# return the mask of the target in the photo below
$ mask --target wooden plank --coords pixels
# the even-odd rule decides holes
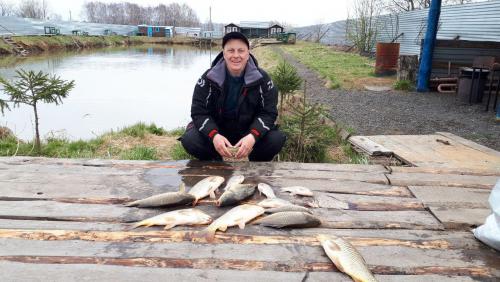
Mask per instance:
[[[119,205],[77,204],[64,203],[48,201],[0,201],[0,218],[7,219],[42,220],[59,220],[72,221],[124,223],[138,221],[173,209],[146,209],[130,208]],[[322,218],[327,228],[379,228],[428,229],[432,230],[441,229],[442,227],[431,215],[426,212],[420,211],[366,211],[314,209],[315,213]],[[206,212],[213,217],[218,218],[230,208],[219,208],[212,205],[203,205],[197,207]]]
[[[458,207],[452,208],[444,206],[428,206],[431,211],[440,221],[445,227],[447,229],[458,229],[473,228],[478,226],[484,224],[487,216],[491,214],[491,210],[486,208],[460,208]]]
[[[410,186],[409,188],[415,196],[427,206],[457,207],[466,208],[476,208],[489,209],[488,199],[491,191],[485,189],[463,188],[432,186]]]
[[[471,141],[456,135],[448,132],[436,132],[436,134],[441,135],[448,138],[460,143],[475,150],[477,150],[486,154],[490,154],[500,158],[500,152],[497,151],[487,147]]]
[[[377,196],[370,196],[354,195],[331,193],[316,192],[314,198],[315,201],[320,208],[345,209],[343,210],[374,211],[419,210],[425,210],[424,205],[418,200],[411,198],[385,197]]]
[[[382,145],[379,144],[375,142],[370,139],[363,136],[351,136],[348,140],[350,143],[359,148],[370,155],[371,156],[381,156],[379,155],[389,156],[393,154],[392,150],[388,149]]]
[[[427,275],[421,274],[423,275],[375,275],[378,281],[391,282],[398,282],[402,281],[409,282],[420,282],[424,281],[429,282],[464,282],[479,281],[471,277],[450,275],[451,276],[439,275]],[[341,277],[333,276],[331,272],[311,272],[308,276],[308,281],[320,281],[324,282],[331,281],[353,281],[347,276],[344,277],[348,280],[337,280],[342,278]]]
[[[195,281],[219,281],[223,282],[246,281],[250,280],[259,281],[301,281],[306,273],[288,272],[263,271],[220,270],[214,269],[163,268],[142,266],[140,267],[132,267],[116,265],[76,264],[57,264],[27,263],[4,261],[0,261],[0,272],[5,277],[15,277],[16,281],[121,281],[125,282],[148,281],[184,281],[188,282]],[[329,272],[327,275],[336,281],[348,281],[346,277],[337,272]]]
[[[321,179],[340,180],[344,180],[359,181],[378,184],[389,184],[386,177],[384,173],[361,173],[355,172],[315,171],[304,171],[282,170],[274,170],[271,174],[266,176],[262,177],[263,179],[270,178],[276,178],[299,179]]]
[[[210,244],[200,245],[189,242],[175,243],[143,243],[137,242],[132,245],[127,242],[93,242],[77,240],[67,241],[60,241],[13,239],[0,239],[5,248],[0,249],[0,261],[19,261],[15,258],[23,258],[23,262],[37,262],[28,258],[39,258],[38,262],[47,261],[60,261],[64,264],[64,259],[93,264],[115,259],[124,259],[132,266],[141,266],[147,261],[154,263],[160,263],[159,267],[184,267],[188,268],[254,270],[296,272],[309,271],[335,270],[335,268],[320,246],[282,245],[258,245],[258,252],[254,252],[257,246],[237,244]],[[424,268],[428,266],[438,266],[442,268],[473,268],[480,267],[486,276],[491,276],[493,270],[500,269],[500,264],[495,253],[486,251],[470,250],[424,249],[395,246],[358,246],[357,248],[373,271],[378,274],[391,274],[394,269],[398,269],[404,274],[413,272],[415,268]],[[398,254],[406,254],[395,261],[394,257]]]
[[[386,175],[390,181],[391,185],[406,186],[437,186],[460,187],[471,188],[488,189],[492,189],[499,177],[493,176],[460,175],[454,174],[443,174],[421,173],[400,173],[397,172]]]
[[[279,191],[278,187],[295,186],[303,186],[315,191],[340,193],[351,194],[364,195],[404,197],[413,197],[410,191],[406,187],[400,186],[394,186],[383,184],[370,183],[366,182],[349,180],[335,180],[313,179],[297,179],[276,178],[265,181],[274,188],[275,192]]]
[[[458,174],[463,175],[463,174],[467,175],[490,176],[496,176],[500,177],[500,173],[493,171],[489,169],[484,169],[462,168],[450,168],[428,167],[417,167],[395,166],[390,166],[391,173],[420,173],[443,174]]]

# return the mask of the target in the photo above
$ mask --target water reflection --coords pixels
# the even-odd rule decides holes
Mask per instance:
[[[39,108],[41,133],[45,135],[52,130],[71,139],[88,139],[102,133],[141,121],[149,123],[153,122],[160,126],[170,129],[185,125],[190,119],[189,115],[192,92],[197,79],[210,65],[211,51],[184,46],[173,46],[155,45],[153,46],[144,46],[109,48],[98,50],[88,50],[67,52],[27,58],[17,58],[9,57],[0,59],[0,75],[11,80],[15,75],[15,70],[20,68],[37,71],[41,70],[57,75],[66,80],[75,80],[76,86],[60,106],[42,104]],[[33,135],[33,117],[32,108],[22,106],[0,116],[0,125],[7,126],[23,139],[31,139]],[[6,98],[2,92],[1,97]]]

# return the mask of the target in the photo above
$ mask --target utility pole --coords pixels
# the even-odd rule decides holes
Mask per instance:
[[[441,8],[441,0],[432,0],[429,8],[427,28],[426,34],[424,40],[422,55],[421,57],[418,76],[417,89],[418,92],[425,92],[429,91],[429,80],[431,75],[432,67],[432,60],[438,27],[439,20]]]
[[[69,21],[72,21],[71,9],[70,11],[69,9]]]
[[[209,6],[209,27],[210,31],[213,31],[213,26],[211,14],[211,6]]]

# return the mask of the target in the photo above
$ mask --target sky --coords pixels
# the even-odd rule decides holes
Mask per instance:
[[[288,1],[252,0],[243,1],[233,0],[183,0],[171,1],[149,0],[129,0],[125,1],[115,0],[100,0],[100,2],[110,3],[115,2],[129,2],[136,3],[143,6],[154,6],[162,3],[167,4],[174,2],[181,4],[185,3],[195,10],[201,22],[208,22],[209,16],[209,7],[212,6],[212,21],[216,23],[222,23],[226,24],[231,22],[238,23],[241,21],[267,21],[276,20],[282,23],[286,23],[297,27],[302,26],[312,25],[320,23],[327,23],[345,19],[347,15],[348,0],[322,0]],[[45,0],[49,6],[49,10],[62,16],[62,20],[68,20],[71,9],[72,20],[77,20],[81,19],[82,6],[87,0]],[[12,3],[16,3],[20,0],[8,0]]]

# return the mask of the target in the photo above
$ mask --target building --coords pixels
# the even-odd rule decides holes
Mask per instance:
[[[242,33],[249,38],[264,38],[275,37],[280,33],[284,32],[284,28],[277,24],[273,24],[270,22],[252,22],[248,21],[246,22],[242,22],[238,25],[231,23],[224,27],[224,33],[230,33],[228,32],[238,31]]]
[[[138,28],[138,34],[136,34],[141,36],[156,37],[172,37],[174,33],[173,30],[175,29],[171,26],[159,26],[143,25],[139,25]]]

